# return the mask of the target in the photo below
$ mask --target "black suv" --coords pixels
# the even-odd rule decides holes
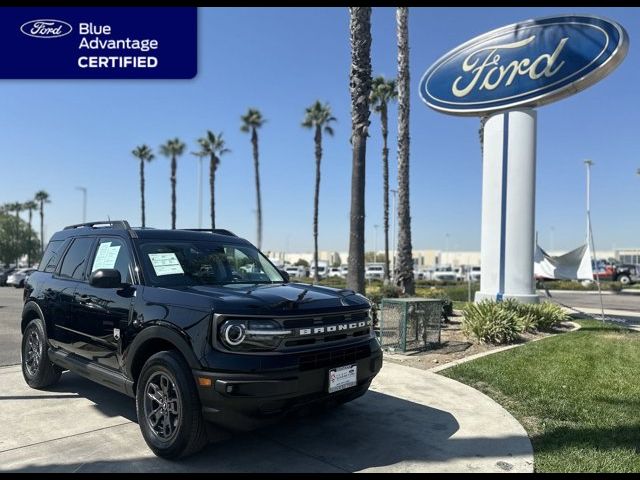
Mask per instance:
[[[22,368],[25,380],[34,389],[53,385],[67,369],[135,398],[138,420],[144,439],[156,455],[173,458],[200,451],[207,441],[205,420],[232,429],[246,430],[291,411],[341,404],[363,395],[382,366],[382,353],[371,324],[370,301],[352,291],[289,282],[287,274],[278,270],[255,246],[227,231],[132,229],[126,221],[108,221],[69,226],[52,236],[37,270],[26,281],[22,319]]]

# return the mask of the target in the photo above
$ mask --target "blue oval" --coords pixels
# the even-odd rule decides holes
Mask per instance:
[[[419,88],[421,98],[431,107],[441,112],[458,115],[478,115],[519,106],[538,106],[555,101],[578,92],[597,82],[618,66],[624,58],[628,49],[628,36],[624,28],[617,23],[600,17],[584,15],[549,17],[525,21],[497,29],[477,37],[452,50],[433,64],[422,77]]]
[[[36,38],[58,38],[67,35],[72,32],[73,28],[69,23],[60,20],[50,19],[36,19],[24,23],[19,27],[22,33],[28,36]]]

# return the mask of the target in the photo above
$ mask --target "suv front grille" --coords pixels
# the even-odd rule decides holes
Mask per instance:
[[[345,365],[370,356],[371,352],[370,345],[364,345],[336,350],[304,354],[299,357],[299,367],[301,371],[311,370],[321,368],[330,368]]]

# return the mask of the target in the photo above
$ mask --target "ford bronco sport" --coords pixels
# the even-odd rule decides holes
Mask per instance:
[[[31,387],[41,389],[55,384],[66,369],[135,398],[138,422],[145,440],[155,455],[173,459],[199,451],[207,441],[206,421],[237,430],[248,430],[264,421],[302,408],[342,404],[363,395],[382,366],[382,353],[371,324],[369,300],[353,291],[293,283],[250,243],[225,230],[194,231],[131,228],[125,220],[72,225],[52,236],[37,270],[26,280],[22,321],[22,369],[25,380]]]

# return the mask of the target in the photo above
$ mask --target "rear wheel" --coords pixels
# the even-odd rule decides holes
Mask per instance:
[[[163,351],[151,356],[143,367],[137,383],[136,394],[136,403],[138,422],[147,445],[156,455],[166,458],[175,458],[184,457],[197,452],[207,444],[206,426],[202,416],[201,407],[196,387],[189,367],[179,353],[172,351]]]
[[[631,282],[631,280],[629,276],[627,275],[623,275],[619,277],[618,276],[618,280],[621,284],[625,285],[629,285]]]
[[[51,362],[48,357],[48,343],[46,333],[43,322],[39,317],[38,319],[31,320],[25,329],[22,340],[22,366],[23,376],[26,382],[30,387],[38,389],[47,387],[57,383],[62,373],[62,369]]]

